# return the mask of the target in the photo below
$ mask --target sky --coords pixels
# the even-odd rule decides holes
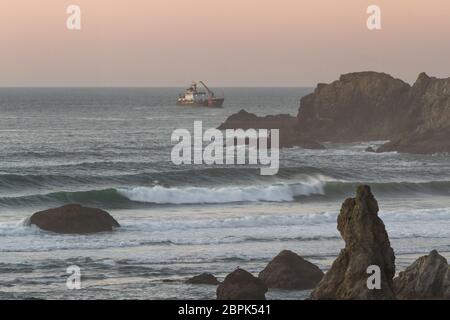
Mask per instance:
[[[1,0],[0,5],[0,86],[186,86],[192,80],[204,80],[213,87],[228,86],[314,86],[319,82],[331,82],[344,73],[369,70],[386,72],[411,83],[421,71],[437,77],[450,77],[450,0],[187,0]],[[367,7],[376,3],[381,9],[382,30],[371,31],[366,27]],[[66,10],[69,5],[78,5],[81,9],[81,30],[68,30],[66,26],[67,15]]]

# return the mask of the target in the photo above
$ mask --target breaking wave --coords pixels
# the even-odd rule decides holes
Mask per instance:
[[[275,202],[287,202],[294,201],[297,196],[307,196],[316,194],[323,195],[324,191],[325,182],[318,179],[307,183],[289,184],[279,185],[238,187],[234,186],[218,188],[191,187],[181,188],[167,188],[159,186],[149,187],[139,187],[127,189],[120,189],[119,193],[132,201],[162,204],[185,204],[208,203],[256,202],[258,201]]]
[[[209,204],[219,204],[245,202],[286,202],[315,200],[322,198],[340,200],[353,195],[355,189],[361,182],[342,181],[323,175],[303,175],[294,180],[281,183],[269,183],[253,185],[227,185],[219,187],[206,185],[202,186],[164,186],[160,185],[101,189],[84,191],[66,191],[18,196],[8,196],[0,197],[0,207],[44,207],[52,205],[61,205],[69,203],[79,203],[85,205],[96,206],[108,209],[123,208],[146,207],[152,204],[156,205]],[[378,182],[368,183],[377,197],[410,196],[414,197],[422,195],[450,196],[450,181],[432,181],[430,182],[388,182],[382,183]]]

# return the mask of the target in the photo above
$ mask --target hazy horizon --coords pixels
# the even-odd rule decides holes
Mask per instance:
[[[368,70],[388,73],[411,84],[421,72],[441,78],[450,76],[450,44],[447,40],[450,33],[450,2],[445,0],[413,0],[402,4],[386,0],[349,0],[345,2],[332,0],[303,1],[299,0],[279,0],[276,4],[268,0],[234,0],[213,2],[205,0],[159,0],[99,1],[75,0],[71,1],[43,0],[38,3],[30,3],[24,0],[8,0],[0,3],[0,41],[4,44],[0,56],[0,87],[184,87],[194,79],[204,80],[212,87],[315,87],[317,83],[335,81],[341,74]],[[80,5],[82,14],[82,30],[69,32],[66,27],[66,8],[72,4]],[[382,12],[382,31],[369,31],[366,27],[367,7],[372,4],[380,5]]]

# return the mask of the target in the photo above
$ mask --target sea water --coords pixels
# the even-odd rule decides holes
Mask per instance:
[[[215,287],[183,284],[187,278],[205,272],[210,272],[221,278],[239,266],[257,275],[280,250],[291,249],[326,270],[344,245],[336,228],[336,219],[343,200],[354,195],[356,185],[363,183],[370,184],[380,206],[380,215],[386,225],[396,256],[397,270],[402,270],[419,256],[436,249],[449,259],[450,244],[450,156],[409,155],[394,153],[375,154],[363,151],[368,147],[381,145],[383,141],[364,142],[351,144],[326,144],[327,150],[283,149],[280,154],[280,170],[276,176],[261,176],[256,166],[218,166],[195,165],[176,166],[170,161],[172,131],[178,128],[191,128],[195,120],[202,121],[205,128],[216,128],[230,115],[242,109],[261,115],[285,113],[297,115],[300,97],[311,92],[313,88],[226,88],[224,109],[176,107],[175,100],[181,88],[59,88],[51,89],[0,89],[0,298],[89,299],[215,299]],[[23,224],[32,213],[69,203],[78,203],[108,210],[123,227],[112,232],[89,235],[56,235]],[[66,269],[72,265],[80,266],[82,277],[81,290],[68,290]],[[267,294],[270,299],[305,299],[309,292],[272,290]]]

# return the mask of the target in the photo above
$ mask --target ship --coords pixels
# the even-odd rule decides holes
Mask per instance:
[[[188,106],[201,107],[222,108],[224,101],[224,97],[216,97],[213,91],[211,91],[208,87],[203,81],[199,81],[199,83],[206,91],[200,89],[196,81],[193,81],[190,87],[186,89],[184,93],[180,94],[176,104],[179,106]]]

